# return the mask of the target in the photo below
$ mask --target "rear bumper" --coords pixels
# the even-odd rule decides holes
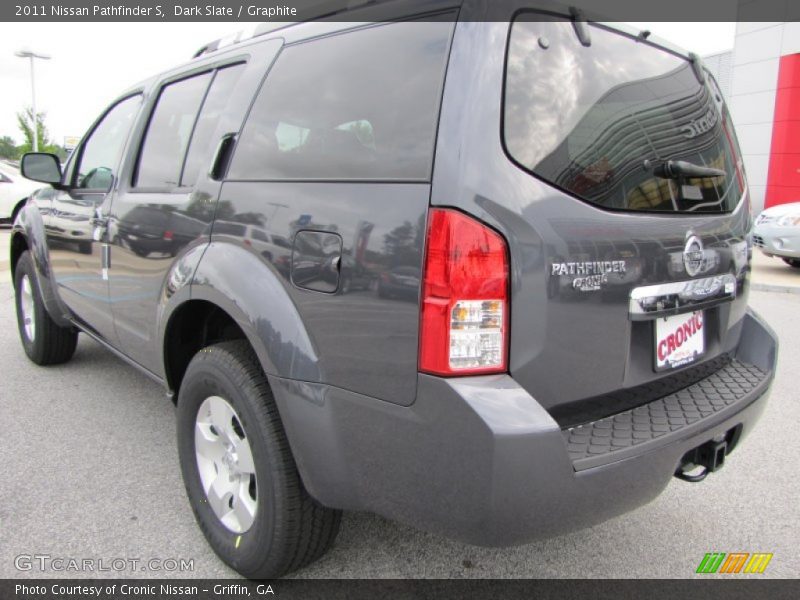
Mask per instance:
[[[616,416],[632,425],[624,436],[604,435],[606,419],[584,426],[590,433],[588,443],[574,430],[564,432],[542,407],[509,376],[443,379],[420,374],[417,400],[411,407],[401,407],[330,387],[273,378],[272,385],[295,457],[308,490],[322,504],[343,509],[366,510],[470,543],[494,546],[511,545],[588,526],[631,510],[654,499],[669,482],[685,453],[741,424],[743,437],[749,432],[765,407],[778,349],[774,333],[753,313],[748,311],[734,363],[744,370],[710,377],[683,391],[643,407],[661,425],[665,416],[668,429],[648,427],[648,436],[635,436],[643,410],[636,409]],[[606,439],[623,439],[627,435],[628,444],[612,445]],[[693,409],[688,404],[699,398]]]

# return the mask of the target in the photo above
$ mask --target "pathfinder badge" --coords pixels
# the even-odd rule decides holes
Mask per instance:
[[[717,113],[713,108],[710,108],[705,115],[697,119],[692,120],[689,124],[681,127],[680,128],[684,136],[685,137],[690,139],[707,132],[713,129],[717,122],[718,118]]]
[[[553,263],[551,269],[551,276],[575,276],[572,281],[572,288],[584,292],[601,290],[602,286],[608,283],[609,274],[618,274],[621,278],[626,272],[626,261],[622,260],[614,261],[594,261]]]

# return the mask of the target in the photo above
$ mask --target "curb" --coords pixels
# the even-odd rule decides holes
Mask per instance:
[[[761,291],[785,293],[796,294],[800,294],[800,287],[796,286],[756,283],[751,282],[750,289],[754,291]]]

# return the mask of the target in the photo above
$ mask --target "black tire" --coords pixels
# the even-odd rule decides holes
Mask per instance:
[[[16,266],[14,281],[17,318],[20,337],[25,352],[29,359],[35,363],[42,366],[59,364],[69,361],[74,354],[77,345],[78,331],[71,327],[61,327],[54,322],[48,313],[43,303],[36,276],[33,261],[29,252],[25,251],[20,257]],[[27,334],[22,310],[23,281],[27,276],[33,301],[33,320],[34,324],[33,339]]]
[[[783,258],[783,261],[791,267],[800,269],[800,259],[788,258]]]
[[[326,553],[335,540],[340,526],[341,512],[324,507],[316,502],[304,488],[288,443],[273,396],[255,353],[246,341],[230,341],[210,346],[198,352],[190,362],[180,388],[177,412],[177,432],[179,456],[185,488],[197,521],[212,548],[223,561],[244,576],[254,580],[278,577],[312,563]],[[249,529],[239,534],[228,529],[212,510],[202,486],[195,449],[195,428],[198,411],[205,400],[213,395],[225,399],[235,411],[252,451],[258,492],[256,501],[255,519]]]

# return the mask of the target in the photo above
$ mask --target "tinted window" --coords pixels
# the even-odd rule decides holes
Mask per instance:
[[[205,73],[164,86],[162,90],[147,128],[140,155],[136,180],[136,187],[178,187],[182,165],[198,111],[211,77],[211,73]]]
[[[203,168],[208,169],[208,158],[211,146],[215,146],[218,140],[212,140],[219,118],[226,106],[231,93],[245,65],[241,64],[218,70],[204,101],[193,132],[181,180],[183,186],[192,186],[196,181],[198,176]]]
[[[259,229],[253,229],[251,234],[253,239],[261,242],[270,243],[271,241],[269,237],[266,233]]]
[[[277,246],[288,249],[291,249],[291,245],[287,239],[281,236],[275,235],[273,233],[272,238],[273,243]]]
[[[213,233],[216,235],[226,235],[238,237],[243,237],[247,228],[240,224],[217,220],[214,222],[213,229]]]
[[[92,132],[83,147],[75,185],[79,188],[86,189],[108,190],[112,185],[125,143],[140,105],[141,96],[136,95],[123,100],[110,109]]]
[[[230,179],[427,179],[430,173],[435,132],[449,38],[452,26],[451,22],[403,22],[371,27],[289,47],[282,51],[259,94],[243,131],[229,175]]]
[[[591,47],[582,47],[570,21],[516,21],[512,27],[508,57],[504,115],[504,135],[508,153],[525,169],[581,198],[604,207],[631,210],[719,212],[733,210],[743,192],[743,180],[738,165],[738,153],[730,118],[717,89],[700,83],[690,62],[683,58],[600,27],[590,25]],[[668,160],[679,160],[724,171],[725,175],[705,178],[658,177],[657,168]]]

